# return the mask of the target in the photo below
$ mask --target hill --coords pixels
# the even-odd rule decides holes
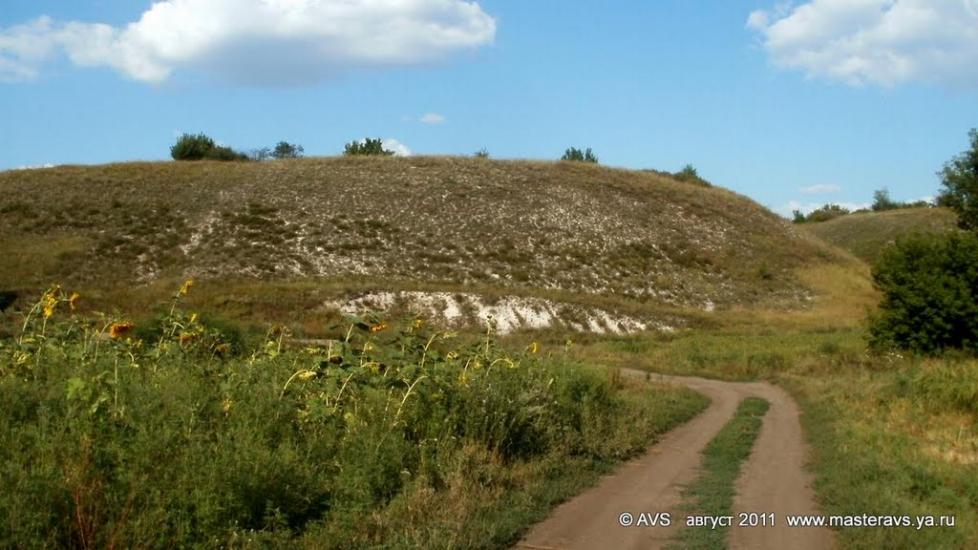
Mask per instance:
[[[377,298],[386,306],[412,300],[412,291],[443,292],[456,298],[454,305],[443,301],[437,307],[461,309],[459,318],[513,295],[638,314],[648,310],[709,310],[745,306],[801,307],[808,303],[811,292],[794,276],[797,267],[835,259],[832,251],[747,198],[723,189],[683,183],[662,175],[565,162],[492,161],[481,159],[412,157],[408,158],[317,158],[259,163],[137,163],[0,172],[0,249],[7,260],[0,269],[0,290],[35,291],[56,281],[84,290],[94,306],[137,309],[192,276],[205,290],[198,299],[238,317],[298,319],[296,311],[316,314],[354,304],[371,306],[370,293],[397,291]],[[526,304],[520,319],[540,310],[539,304]],[[556,317],[576,313],[549,306]],[[472,293],[485,298],[486,304],[473,302]]]
[[[801,225],[810,233],[834,245],[846,250],[870,264],[878,258],[884,248],[900,237],[915,232],[939,232],[953,229],[956,225],[956,215],[950,210],[943,208],[911,208],[879,212],[871,212],[846,215],[828,221]]]

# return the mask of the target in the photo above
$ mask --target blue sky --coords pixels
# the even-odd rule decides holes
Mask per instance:
[[[454,0],[364,0],[337,13],[335,0],[169,0],[165,2],[106,0],[99,1],[5,0],[0,16],[0,169],[53,164],[166,159],[176,134],[202,131],[242,151],[286,140],[302,144],[309,155],[337,155],[345,142],[368,135],[397,140],[415,154],[470,154],[484,146],[496,158],[557,158],[567,146],[592,147],[605,165],[674,171],[691,162],[705,178],[749,196],[780,213],[825,202],[868,203],[874,190],[886,186],[895,199],[912,200],[937,193],[937,169],[967,145],[967,130],[978,125],[978,0],[817,0],[778,5],[776,1],[609,0],[605,2],[488,0],[475,4]],[[127,32],[153,6],[154,15]]]

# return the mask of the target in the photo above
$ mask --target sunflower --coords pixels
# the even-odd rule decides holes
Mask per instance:
[[[109,336],[114,339],[118,339],[130,335],[135,327],[131,322],[121,322],[119,323],[113,323],[109,328]]]
[[[194,280],[191,278],[185,281],[181,287],[179,291],[179,296],[183,296],[187,295],[194,284]]]
[[[79,293],[73,292],[70,297],[68,301],[69,305],[71,311],[75,311],[78,299],[81,297]]]
[[[370,328],[370,332],[375,333],[380,332],[388,328],[388,326],[386,322],[381,322],[379,323],[371,326]]]

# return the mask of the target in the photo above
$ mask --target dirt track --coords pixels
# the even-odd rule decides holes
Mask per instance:
[[[710,407],[696,418],[667,434],[643,456],[628,463],[590,490],[559,506],[548,519],[535,526],[516,547],[533,550],[626,548],[641,549],[666,547],[685,521],[685,515],[680,509],[682,488],[697,476],[703,448],[731,418],[741,400],[751,396],[762,397],[771,403],[752,453],[738,478],[734,512],[735,523],[739,512],[776,513],[777,524],[773,527],[730,528],[730,548],[771,549],[821,549],[834,547],[834,538],[830,529],[790,528],[785,525],[785,514],[819,514],[810,485],[812,478],[804,468],[808,450],[801,428],[797,406],[783,390],[767,383],[734,383],[694,378],[653,375],[655,379],[680,383],[706,395],[712,400]],[[621,527],[618,518],[624,511],[632,514],[670,512],[673,519],[671,527]],[[645,372],[625,370],[625,374],[645,378]]]

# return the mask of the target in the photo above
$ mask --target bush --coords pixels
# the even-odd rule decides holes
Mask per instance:
[[[586,149],[586,151],[582,151],[579,149],[572,147],[567,149],[561,159],[563,161],[584,162],[598,164],[598,158],[593,153],[591,148]]]
[[[799,211],[794,211],[793,216],[794,223],[819,222],[827,221],[832,219],[850,214],[849,210],[839,205],[833,204],[827,204],[805,215]]]
[[[688,163],[682,170],[671,175],[677,180],[688,183],[693,183],[706,186],[712,186],[709,182],[701,177],[699,175],[695,167]]]
[[[354,141],[345,145],[344,155],[351,156],[392,156],[395,152],[384,149],[382,140],[378,138],[376,139],[366,138],[362,141]]]
[[[902,349],[923,354],[934,354],[953,349],[962,349],[971,353],[978,352],[978,235],[967,233],[952,233],[943,235],[915,235],[900,241],[885,251],[873,271],[874,284],[884,295],[877,313],[870,318],[870,343],[878,349]]]
[[[971,148],[957,156],[947,163],[939,174],[944,188],[941,192],[937,204],[953,209],[959,216],[959,226],[964,229],[971,230],[978,230],[978,129],[972,129],[969,134],[971,144]]]
[[[271,153],[271,156],[276,159],[283,159],[298,158],[302,156],[304,152],[303,146],[296,144],[292,144],[284,141],[280,141]]]
[[[487,159],[490,158],[490,154],[486,148],[482,148],[474,153],[474,157],[483,159]]]
[[[201,133],[195,135],[183,134],[171,148],[171,157],[178,161],[193,161],[206,159],[210,160],[231,161],[248,160],[248,156],[242,153],[237,152],[228,147],[216,145],[213,139]]]
[[[203,160],[215,146],[214,140],[202,133],[197,135],[183,134],[171,148],[171,155],[174,160]]]

